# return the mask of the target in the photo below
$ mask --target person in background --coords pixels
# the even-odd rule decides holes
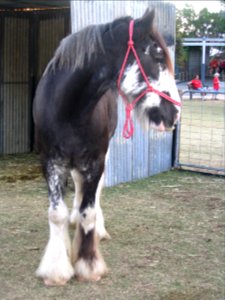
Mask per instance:
[[[219,73],[215,73],[214,75],[213,82],[213,88],[214,92],[216,92],[214,95],[213,93],[212,100],[217,100],[217,97],[218,91],[220,88]]]
[[[224,75],[223,74],[225,75],[225,59],[221,59],[220,63],[219,64],[219,71],[220,75]]]
[[[189,87],[190,88],[191,88],[195,90],[202,91],[203,93],[201,93],[202,99],[203,100],[205,100],[205,97],[204,97],[206,94],[204,92],[205,88],[204,88],[200,79],[199,80],[199,75],[196,75],[191,81],[187,83]]]
[[[211,74],[215,74],[213,73],[217,72],[217,70],[219,66],[219,64],[218,59],[214,58],[212,58],[212,59],[209,63],[210,70]]]

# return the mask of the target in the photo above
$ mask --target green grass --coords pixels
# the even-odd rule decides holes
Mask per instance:
[[[101,249],[110,271],[108,275],[99,282],[95,283],[78,283],[74,278],[64,287],[56,287],[46,288],[40,280],[35,277],[34,273],[39,263],[41,255],[48,238],[48,229],[47,212],[48,206],[46,185],[40,174],[29,180],[19,175],[28,174],[33,167],[38,168],[38,164],[35,157],[18,156],[0,160],[0,203],[1,211],[0,226],[1,230],[0,241],[1,246],[0,293],[0,300],[16,300],[23,299],[28,300],[53,299],[58,300],[91,299],[120,299],[183,300],[217,300],[225,298],[224,285],[225,276],[224,243],[225,221],[225,191],[223,178],[182,171],[171,171],[132,183],[122,184],[112,188],[105,188],[102,197],[102,203],[107,228],[112,238],[110,241],[101,242]],[[72,191],[69,185],[66,200],[67,204],[71,208]],[[18,170],[13,178],[12,167]]]

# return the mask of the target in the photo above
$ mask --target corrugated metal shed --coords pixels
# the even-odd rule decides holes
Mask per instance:
[[[127,140],[122,137],[122,131],[125,115],[122,99],[118,106],[118,112],[119,118],[116,132],[110,143],[110,154],[106,166],[106,173],[105,180],[106,186],[111,186],[122,182],[126,182],[150,176],[170,169],[172,165],[172,146],[173,138],[172,133],[161,133],[151,130],[144,132],[137,121],[135,121],[135,133],[132,139]],[[156,26],[166,39],[170,47],[172,59],[174,59],[175,18],[175,9],[173,5],[159,1],[72,1],[71,6],[72,31],[75,32],[88,25],[93,24],[97,24],[109,22],[120,16],[130,15],[136,18],[141,17],[145,11],[147,7],[151,8],[155,8],[156,16]]]
[[[0,154],[26,153],[32,151],[33,139],[32,101],[36,85],[46,65],[52,56],[59,42],[70,30],[70,9],[60,10],[31,11],[0,11]]]
[[[118,125],[114,136],[110,143],[109,156],[106,166],[105,182],[106,186],[112,186],[122,182],[126,182],[148,177],[155,174],[171,169],[172,163],[173,134],[170,132],[163,133],[152,130],[144,131],[136,120],[134,120],[135,132],[132,139],[127,140],[122,137],[122,130],[125,118],[124,105],[121,98],[118,102]]]
[[[70,3],[70,0],[48,0],[50,1],[42,0],[1,0],[0,3],[0,9],[5,10],[9,10],[33,8],[56,8],[69,7]]]
[[[0,127],[4,133],[1,139],[0,150],[4,153],[16,152],[18,148],[22,152],[26,152],[29,146],[29,121],[30,119],[29,114],[30,110],[29,97],[29,40],[29,20],[21,18],[14,19],[13,16],[9,16],[4,19],[4,26],[1,27],[1,33],[4,38],[4,47],[1,52],[2,52],[1,61],[2,59],[1,68],[1,114]],[[15,30],[18,31],[16,35],[14,34]]]

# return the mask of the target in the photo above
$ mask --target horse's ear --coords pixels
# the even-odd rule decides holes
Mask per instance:
[[[141,22],[144,29],[149,32],[152,29],[155,16],[155,11],[154,9],[150,11],[149,8],[147,8],[144,14],[141,19]]]

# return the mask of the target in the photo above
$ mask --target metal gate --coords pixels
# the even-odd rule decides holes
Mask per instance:
[[[215,95],[208,93],[206,94],[205,101],[201,100],[201,96],[198,94],[191,101],[189,96],[184,95],[182,103],[182,118],[177,130],[176,159],[175,166],[185,169],[201,171],[209,173],[225,175],[225,99],[224,90],[225,82],[221,82],[222,87],[221,89],[223,93],[217,96],[218,100],[213,100]]]

